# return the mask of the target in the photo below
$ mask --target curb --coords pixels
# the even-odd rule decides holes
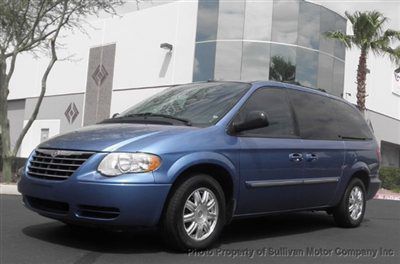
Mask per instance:
[[[400,194],[383,194],[377,193],[373,199],[387,200],[391,200],[400,201]]]
[[[22,195],[18,192],[17,188],[17,185],[15,184],[0,184],[0,194],[13,195]]]

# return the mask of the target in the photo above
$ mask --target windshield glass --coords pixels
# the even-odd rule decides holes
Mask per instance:
[[[208,82],[210,83],[197,83],[172,87],[165,90],[123,112],[119,117],[126,117],[147,114],[169,116],[190,121],[191,124],[198,126],[206,126],[213,125],[225,115],[237,102],[244,94],[249,89],[250,85],[245,83],[225,82],[227,83]]]

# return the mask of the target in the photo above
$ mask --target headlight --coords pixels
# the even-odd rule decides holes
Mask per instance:
[[[98,167],[98,171],[102,174],[108,176],[115,176],[127,173],[137,173],[148,172],[156,170],[161,164],[161,160],[158,156],[150,154],[142,153],[110,153],[102,160]]]

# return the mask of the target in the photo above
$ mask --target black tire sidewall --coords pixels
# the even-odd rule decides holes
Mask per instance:
[[[209,175],[203,174],[197,174],[190,177],[177,188],[170,202],[176,202],[176,208],[172,208],[173,212],[174,226],[176,238],[180,241],[177,242],[180,243],[179,248],[186,250],[189,249],[205,249],[212,245],[216,240],[221,232],[225,222],[225,198],[224,193],[219,183]],[[191,194],[197,189],[202,188],[202,187],[210,189],[214,194],[218,204],[218,219],[214,230],[209,237],[202,241],[198,241],[194,240],[187,235],[184,227],[182,215],[186,201]]]

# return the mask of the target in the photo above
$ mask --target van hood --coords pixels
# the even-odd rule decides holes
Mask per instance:
[[[129,144],[139,147],[141,141],[150,137],[153,137],[155,141],[158,138],[162,138],[170,134],[175,135],[193,130],[200,129],[195,127],[161,125],[141,124],[113,123],[111,124],[99,124],[86,127],[64,134],[57,136],[46,141],[39,145],[38,148],[77,150],[92,151],[101,152],[99,151],[108,152],[118,150]],[[132,149],[133,152],[140,149]]]

